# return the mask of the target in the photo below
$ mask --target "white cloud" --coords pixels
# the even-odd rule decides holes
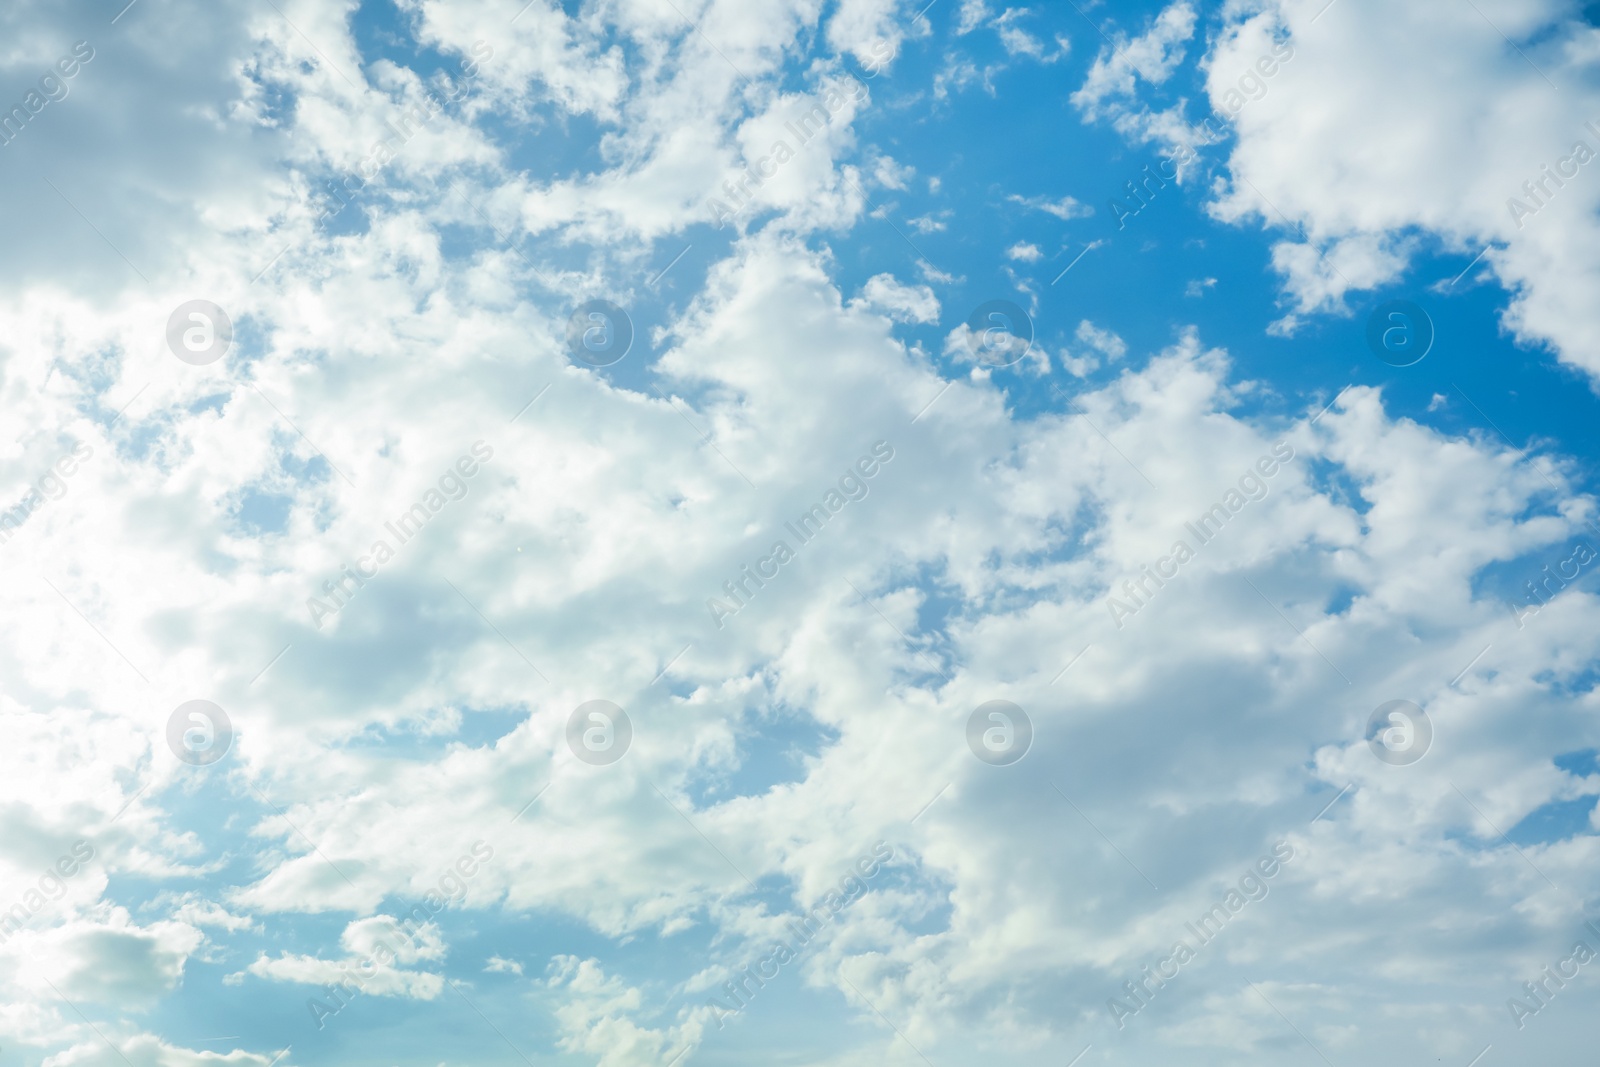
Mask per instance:
[[[1055,50],[1049,50],[1040,39],[1017,25],[1028,13],[1027,9],[1009,8],[993,22],[1004,47],[1011,56],[1022,56],[1047,64],[1052,64],[1065,57],[1070,49],[1069,39],[1061,35],[1055,36]]]
[[[18,980],[37,993],[46,991],[52,983],[71,999],[126,1006],[152,1004],[179,984],[188,957],[200,946],[203,936],[196,928],[180,922],[158,922],[145,927],[135,924],[123,909],[113,909],[99,922],[82,920],[69,922],[37,935],[22,935],[28,941],[28,952],[37,960],[42,956],[48,961],[23,968]]]
[[[850,52],[862,66],[875,74],[889,69],[905,37],[904,24],[899,16],[896,0],[842,0],[828,23],[827,32],[829,43],[837,52]]]
[[[1169,79],[1186,54],[1185,44],[1193,38],[1197,18],[1194,8],[1185,0],[1178,0],[1161,11],[1143,34],[1132,38],[1119,34],[1102,47],[1081,88],[1071,95],[1072,102],[1089,121],[1117,114],[1112,108],[1126,108],[1123,98],[1133,97],[1138,79],[1159,85]]]
[[[1094,213],[1093,207],[1081,203],[1073,197],[1065,196],[1057,200],[1051,200],[1046,197],[1025,197],[1013,194],[1008,197],[1008,201],[1020,204],[1031,209],[1043,211],[1064,221],[1069,221],[1074,218],[1087,217]]]
[[[597,960],[561,955],[552,958],[547,986],[563,1000],[554,1012],[563,1033],[559,1044],[565,1051],[596,1058],[599,1067],[619,1067],[648,1062],[666,1062],[680,1054],[686,1043],[697,1042],[703,1028],[698,1019],[676,1028],[652,1029],[641,1027],[630,1016],[638,1013],[642,1005],[640,991],[605,973]]]
[[[43,1058],[42,1067],[130,1067],[219,1067],[269,1067],[277,1062],[292,1067],[295,1061],[292,1057],[285,1058],[288,1049],[279,1050],[272,1055],[235,1050],[225,1053],[203,1050],[194,1050],[169,1044],[149,1033],[141,1033],[118,1041],[114,1049],[97,1037],[75,1045],[65,1051]]]
[[[915,175],[915,168],[908,166],[901,166],[888,156],[880,156],[876,161],[873,172],[873,179],[880,187],[898,190],[906,190],[909,182]]]
[[[1432,0],[1381,16],[1358,5],[1337,5],[1312,24],[1307,9],[1287,3],[1233,12],[1207,59],[1213,104],[1280,33],[1288,36],[1295,54],[1270,81],[1270,89],[1236,115],[1238,142],[1228,162],[1233,180],[1217,198],[1216,213],[1227,220],[1258,219],[1269,228],[1304,227],[1273,253],[1291,307],[1287,327],[1308,313],[1345,312],[1348,291],[1375,289],[1398,278],[1411,260],[1414,235],[1425,232],[1469,260],[1489,247],[1481,262],[1514,294],[1503,321],[1524,342],[1549,344],[1560,360],[1594,376],[1600,373],[1590,291],[1600,273],[1595,224],[1600,192],[1587,164],[1568,163],[1576,173],[1561,187],[1546,181],[1546,206],[1530,217],[1513,218],[1508,201],[1527,198],[1523,183],[1539,180],[1581,141],[1600,153],[1600,139],[1584,125],[1600,113],[1600,96],[1587,89],[1580,73],[1594,28],[1570,20],[1567,6],[1544,2],[1496,5],[1487,13]],[[1416,55],[1403,42],[1424,39],[1431,45]]]
[[[780,903],[816,904],[867,843],[892,841],[897,863],[838,919],[795,985],[872,1027],[883,1010],[916,1045],[965,1064],[1074,1044],[1111,997],[1274,840],[1291,841],[1298,858],[1188,982],[1135,1024],[1163,1062],[1185,1053],[1257,1059],[1281,1051],[1282,1020],[1246,995],[1251,980],[1350,1059],[1414,1063],[1418,1032],[1467,1062],[1479,1008],[1568,934],[1569,907],[1491,829],[1593,788],[1549,764],[1552,746],[1600,744],[1583,676],[1596,654],[1600,601],[1577,585],[1520,626],[1483,581],[1498,567],[1531,574],[1596,516],[1561,460],[1397,419],[1366,386],[1301,410],[1245,407],[1264,392],[1189,329],[1152,355],[1081,319],[1060,362],[1077,378],[1120,361],[1114,379],[1081,382],[1021,417],[1011,369],[956,377],[898,334],[941,323],[950,274],[921,262],[919,285],[879,272],[841,292],[831,234],[863,210],[847,189],[854,110],[760,191],[771,222],[709,254],[704,286],[651,316],[649,371],[606,377],[572,363],[561,347],[569,293],[552,291],[439,179],[448,165],[483,169],[460,186],[534,259],[586,294],[640,287],[641,239],[688,227],[727,167],[764,151],[799,97],[766,80],[819,7],[713,4],[688,11],[730,63],[659,5],[622,4],[575,18],[539,2],[485,72],[484,105],[587,116],[607,129],[594,171],[516,174],[475,128],[445,124],[393,171],[395,202],[375,202],[370,227],[331,239],[296,214],[299,174],[367,136],[391,98],[346,86],[265,10],[183,96],[297,128],[295,146],[244,150],[196,176],[154,291],[67,294],[49,277],[0,301],[9,409],[26,428],[3,458],[17,485],[34,480],[70,437],[94,448],[65,493],[1,548],[14,579],[3,607],[6,840],[0,870],[24,888],[82,834],[98,853],[0,959],[0,1030],[54,1067],[114,1062],[49,995],[43,976],[114,1020],[174,990],[203,946],[311,914],[346,912],[337,945],[251,950],[227,981],[331,985],[390,945],[366,992],[437,1000],[451,956],[439,928],[401,939],[384,901],[451,897],[473,922],[536,914],[665,948],[634,976],[628,961],[557,955],[542,986],[566,1052],[609,1064],[664,1062],[709,1034],[703,996],[781,925]],[[1357,120],[1309,45],[1241,117],[1235,165],[1309,232],[1276,252],[1298,315],[1319,314],[1400,269],[1418,193],[1396,192],[1372,211],[1336,186]],[[321,631],[305,604],[480,439],[494,450],[463,492]],[[894,456],[720,629],[705,606],[881,440]],[[1169,78],[1195,27],[1180,4],[1091,73],[1083,106],[1107,114],[1138,82]],[[193,369],[159,351],[166,315],[192,291],[208,291],[234,313],[243,357]],[[240,731],[233,754],[201,787],[162,740],[170,709],[203,693],[226,705]],[[1436,712],[1439,748],[1403,774],[1372,759],[1361,737],[1370,710],[1400,694]],[[972,708],[1000,696],[1027,707],[1039,750],[1011,769],[978,764],[963,735]],[[630,710],[635,746],[610,768],[580,763],[565,742],[567,716],[599,689]],[[290,10],[346,72],[399,95],[417,87],[399,68],[358,69],[340,8]],[[1143,572],[1248,476],[1264,489],[1159,586]],[[1594,895],[1596,839],[1579,835],[1524,850],[1552,881]],[[783,781],[760,783],[762,731],[783,713],[821,738]],[[193,1052],[121,1026],[118,1046],[139,1065],[262,1064],[264,1054]],[[458,51],[503,10],[488,4],[423,5],[421,26]],[[1342,3],[1316,25],[1341,62],[1389,44]],[[232,892],[156,897],[151,922],[109,899],[135,880],[182,886],[204,871]],[[885,5],[838,7],[836,50],[883,32]],[[112,214],[143,249],[160,244],[141,192],[134,185]],[[240,503],[260,488],[285,497],[281,528],[246,530]],[[239,805],[227,827],[187,826],[185,812],[219,794]],[[838,1061],[885,1060],[886,1034],[842,1038]],[[1296,99],[1326,148],[1283,130],[1279,99]],[[465,827],[481,827],[493,855],[459,876]],[[589,235],[615,260],[551,265]],[[1070,197],[1019,201],[1068,222],[1087,212]],[[258,284],[248,282],[275,250],[267,220],[292,249]],[[228,166],[279,184],[236,195]],[[1131,618],[1111,617],[1127,583],[1143,589]],[[466,228],[484,243],[457,255],[442,235]],[[677,1016],[652,1015],[663,988],[685,996]],[[305,97],[292,116],[269,105],[279,87]],[[1230,186],[1217,211],[1254,217]],[[521,963],[495,955],[485,971],[521,974]],[[1252,476],[1280,444],[1294,457]],[[237,220],[206,237],[196,218]]]
[[[231,985],[243,982],[245,974],[273,981],[319,986],[337,986],[349,983],[349,988],[372,995],[427,1000],[435,999],[443,990],[443,978],[437,973],[411,970],[399,965],[441,960],[446,951],[436,925],[429,923],[403,925],[392,916],[379,915],[349,923],[340,938],[347,955],[341,959],[326,959],[284,952],[274,959],[262,954],[245,969],[224,979]]]
[[[1076,377],[1082,378],[1098,369],[1104,364],[1120,360],[1126,353],[1126,343],[1113,332],[1097,327],[1090,320],[1081,320],[1075,332],[1075,339],[1089,350],[1075,356],[1066,351],[1062,352],[1059,357],[1065,369]]]
[[[933,323],[938,321],[940,305],[932,289],[927,285],[909,286],[901,284],[892,275],[880,274],[869,278],[858,297],[851,303],[878,311],[902,322]]]
[[[965,36],[993,17],[992,13],[985,0],[963,0],[959,9],[959,19],[954,32],[959,36]]]

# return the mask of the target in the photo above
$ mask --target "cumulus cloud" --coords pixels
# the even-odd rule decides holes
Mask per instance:
[[[879,311],[901,321],[923,323],[938,322],[940,305],[932,289],[926,285],[914,286],[904,285],[889,274],[878,274],[869,279],[854,303]]]
[[[1278,1057],[1287,1016],[1352,1061],[1415,1062],[1424,1044],[1470,1060],[1484,1015],[1570,941],[1597,870],[1592,808],[1569,831],[1512,845],[1498,832],[1598,793],[1591,678],[1600,601],[1574,581],[1527,613],[1506,599],[1598,533],[1572,459],[1417,420],[1376,385],[1310,397],[1248,376],[1210,333],[1175,320],[1137,337],[1116,317],[1021,293],[1042,335],[1016,368],[974,367],[963,317],[979,261],[906,256],[903,239],[965,240],[958,210],[912,198],[913,164],[860,148],[859,126],[894,102],[887,74],[858,96],[852,68],[919,38],[915,12],[884,2],[565,5],[409,2],[378,59],[346,4],[179,18],[145,0],[79,78],[108,76],[92,114],[45,110],[25,136],[102,123],[128,168],[65,168],[104,204],[107,239],[153,277],[135,288],[111,252],[74,245],[0,300],[6,398],[19,427],[0,460],[13,486],[33,485],[74,442],[90,447],[67,486],[5,542],[4,758],[2,871],[24,896],[79,838],[95,851],[0,949],[0,1033],[52,1067],[292,1063],[275,1050],[192,1051],[163,1030],[174,993],[294,997],[346,982],[420,1014],[455,980],[505,1012],[541,1010],[542,1051],[614,1065],[668,1061],[723,1034],[709,1001],[816,907],[830,922],[743,1022],[776,1002],[833,1062],[884,1060],[903,1039],[954,1064],[1043,1055],[1124,1040],[1106,1006],[1279,845],[1291,858],[1198,960],[1125,1023],[1140,1057]],[[1239,138],[1211,204],[1219,219],[1274,226],[1251,184],[1291,219],[1269,256],[1286,289],[1282,334],[1402,272],[1421,228],[1474,253],[1517,293],[1509,322],[1583,366],[1582,274],[1585,194],[1574,178],[1519,226],[1487,220],[1564,145],[1568,105],[1507,109],[1343,3],[1321,15],[1257,4],[1226,7],[1203,70],[1213,96],[1271,41],[1293,39],[1297,55],[1235,119]],[[1073,102],[1085,120],[1120,122],[1191,58],[1201,16],[1181,2],[1099,52]],[[434,119],[337,226],[315,225],[310,190],[359,162],[384,124],[484,41],[492,45],[467,100]],[[1466,12],[1425,5],[1383,13],[1477,61],[1513,102],[1551,102]],[[634,309],[631,360],[596,369],[567,350],[572,304],[602,294]],[[207,367],[178,362],[163,349],[171,309],[201,292],[229,309],[236,349]],[[1374,707],[1401,697],[1428,709],[1439,743],[1413,768],[1376,760],[1363,732]],[[193,767],[166,740],[171,710],[200,695],[225,706],[236,731],[226,763]],[[998,698],[1027,709],[1035,748],[1009,768],[973,758],[972,710]],[[627,708],[633,746],[613,765],[591,763],[570,739],[573,709],[600,696]],[[1553,75],[1574,69],[1580,33],[1550,9],[1494,11]],[[957,38],[996,25],[1010,55],[1049,56],[1022,16],[967,0],[948,17]],[[66,24],[38,11],[3,59],[9,72],[56,54]],[[1090,213],[1050,176],[1002,201],[1070,223]],[[1446,152],[1493,133],[1533,154],[1468,173]],[[178,143],[170,157],[115,124],[117,89]],[[926,65],[927,98],[986,76],[949,57]],[[743,216],[719,230],[706,206],[751,171]],[[1000,267],[1043,258],[1033,241],[984,236]],[[693,244],[680,289],[661,295],[654,265]],[[1395,92],[1438,111],[1373,127]],[[815,131],[781,161],[773,146],[820,103]],[[848,239],[858,225],[905,257],[885,264]],[[531,151],[575,129],[588,139],[571,159]],[[17,261],[46,244],[45,222],[24,222]],[[855,865],[880,841],[895,859],[869,878]],[[869,203],[864,182],[905,194],[907,209]],[[402,30],[432,51],[402,63]]]
[[[1600,193],[1583,158],[1600,150],[1600,137],[1586,125],[1600,115],[1600,102],[1584,77],[1595,28],[1573,19],[1568,5],[1543,2],[1499,5],[1489,14],[1444,3],[1409,4],[1379,40],[1375,13],[1339,5],[1316,20],[1299,5],[1274,3],[1232,13],[1208,56],[1208,89],[1216,105],[1240,69],[1248,69],[1275,35],[1286,35],[1296,51],[1265,93],[1235,117],[1238,140],[1227,163],[1231,178],[1215,202],[1214,213],[1229,221],[1249,218],[1284,234],[1272,257],[1290,310],[1283,324],[1290,329],[1308,314],[1347,311],[1346,294],[1376,288],[1402,275],[1423,232],[1460,255],[1463,267],[1474,259],[1513,294],[1502,321],[1521,341],[1550,346],[1558,358],[1594,378],[1600,371],[1587,292],[1596,274],[1594,228]],[[1398,98],[1408,102],[1375,125],[1372,110]],[[1415,56],[1400,41],[1420,39],[1431,44]]]
[[[1127,106],[1127,99],[1133,97],[1139,80],[1158,85],[1169,79],[1185,57],[1187,44],[1194,35],[1197,19],[1194,7],[1186,0],[1179,0],[1160,11],[1143,34],[1132,37],[1120,32],[1102,46],[1083,84],[1071,97],[1073,103],[1090,121],[1115,114],[1115,109]]]
[[[180,922],[160,922],[143,927],[133,922],[124,910],[115,909],[102,922],[72,921],[30,938],[28,948],[35,959],[44,955],[50,962],[25,968],[18,977],[23,983],[37,990],[54,984],[68,997],[104,1004],[151,1004],[178,985],[186,962],[203,940],[200,930]]]

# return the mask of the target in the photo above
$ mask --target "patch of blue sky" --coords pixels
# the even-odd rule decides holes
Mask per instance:
[[[474,748],[491,746],[514,731],[529,715],[528,709],[520,707],[496,707],[492,708],[461,708],[453,728],[447,721],[427,722],[408,721],[397,724],[369,724],[358,734],[344,740],[339,747],[364,750],[377,750],[397,760],[428,762],[438,757],[442,747],[464,746]]]
[[[1266,327],[1285,313],[1270,248],[1295,234],[1278,225],[1226,224],[1208,216],[1209,182],[1229,150],[1226,141],[1202,152],[1203,168],[1182,186],[1153,187],[1148,207],[1119,226],[1112,197],[1128,202],[1126,184],[1161,158],[1155,146],[1130,144],[1105,123],[1084,125],[1068,99],[1104,43],[1071,10],[1057,7],[1041,14],[1040,37],[1064,32],[1075,40],[1071,57],[1051,66],[1016,59],[992,75],[993,96],[975,81],[928,108],[925,98],[949,47],[981,66],[1005,61],[995,37],[980,30],[950,46],[944,37],[909,42],[890,75],[871,82],[875,102],[856,119],[862,146],[873,144],[918,172],[906,190],[873,195],[896,205],[886,219],[866,218],[850,236],[833,241],[846,294],[882,270],[914,282],[919,258],[957,279],[935,288],[945,306],[939,325],[900,328],[932,353],[942,352],[943,336],[984,299],[1019,299],[1017,278],[1040,294],[1035,333],[1052,352],[1064,344],[1084,318],[1125,338],[1132,365],[1173,342],[1180,325],[1197,324],[1202,344],[1227,348],[1237,376],[1267,384],[1243,412],[1294,417],[1354,384],[1382,387],[1391,412],[1455,433],[1480,432],[1520,448],[1538,439],[1580,459],[1578,489],[1590,488],[1599,446],[1590,432],[1596,398],[1573,370],[1557,365],[1551,353],[1519,347],[1498,323],[1510,297],[1498,286],[1480,283],[1473,256],[1424,240],[1404,277],[1378,291],[1350,293],[1350,315],[1310,314],[1293,337],[1268,336]],[[1375,358],[1365,342],[1366,315],[1378,302],[1414,298],[1431,314],[1437,335],[1430,355],[1410,368],[1393,368]],[[1186,98],[1191,124],[1206,118],[1206,96],[1191,57],[1162,88],[1140,83],[1139,92],[1154,110]],[[1000,373],[1017,414],[1056,409],[1047,382],[1013,370]],[[1012,196],[1057,202],[1070,195],[1094,213],[1065,221],[1011,200]],[[1118,23],[1137,33],[1157,5],[1118,7]],[[1034,245],[1043,257],[1031,265],[1006,258],[1018,244]],[[920,109],[899,106],[899,96],[916,98]],[[918,218],[941,229],[917,232]],[[1088,381],[1118,373],[1114,364]]]
[[[294,497],[284,494],[249,489],[237,500],[233,513],[234,519],[241,531],[249,535],[264,535],[285,532],[294,503]]]
[[[737,747],[733,768],[702,774],[688,783],[688,794],[698,808],[726,802],[735,798],[761,796],[780,786],[804,781],[810,761],[840,737],[838,730],[814,718],[802,709],[780,704],[756,721],[746,723],[736,736]]]
[[[1597,802],[1597,796],[1591,795],[1564,800],[1549,802],[1532,811],[1507,831],[1507,837],[1514,843],[1522,847],[1559,842],[1581,834],[1592,835],[1596,833],[1591,817]]]

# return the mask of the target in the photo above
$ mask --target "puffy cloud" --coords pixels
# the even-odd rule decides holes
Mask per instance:
[[[1125,99],[1134,95],[1139,80],[1158,85],[1170,78],[1186,55],[1186,46],[1194,34],[1197,16],[1193,6],[1185,0],[1178,0],[1162,10],[1144,33],[1131,38],[1120,33],[1103,45],[1082,86],[1072,94],[1072,103],[1090,120],[1116,115],[1127,106]]]
[[[124,909],[112,909],[102,921],[71,921],[37,934],[24,934],[26,947],[35,962],[23,966],[16,979],[36,994],[55,986],[69,999],[126,1006],[151,1004],[178,985],[188,958],[199,946],[204,936],[194,927],[178,922],[158,922],[145,927],[135,924]]]
[[[1151,353],[1074,314],[1057,404],[1020,410],[1028,380],[991,367],[956,376],[917,339],[962,340],[943,271],[859,270],[837,236],[862,215],[851,103],[759,189],[757,221],[725,233],[688,296],[656,307],[638,267],[650,239],[708,222],[704,197],[766,153],[811,94],[844,84],[835,53],[791,80],[775,75],[823,14],[819,4],[613,4],[578,11],[538,1],[516,18],[488,3],[406,6],[449,65],[492,39],[477,93],[408,146],[350,228],[314,230],[303,198],[314,176],[349,165],[395,106],[431,81],[394,60],[359,64],[346,7],[285,6],[321,56],[276,12],[256,12],[189,96],[252,125],[253,194],[200,169],[185,205],[236,224],[208,237],[184,214],[155,291],[66,293],[49,277],[4,302],[6,392],[26,433],[7,445],[6,473],[29,485],[75,440],[93,454],[1,550],[17,578],[4,605],[7,841],[2,871],[25,890],[81,835],[98,855],[0,956],[0,1027],[53,1064],[98,1064],[113,1054],[48,997],[43,975],[105,1019],[141,1012],[207,961],[257,989],[336,984],[389,947],[362,990],[427,1006],[450,975],[449,924],[565,924],[627,953],[508,948],[485,971],[520,976],[522,959],[552,957],[537,995],[557,1021],[559,1050],[610,1064],[666,1061],[712,1034],[714,992],[801,911],[826,903],[865,848],[882,839],[896,855],[808,949],[792,1004],[821,1003],[964,1064],[1119,1039],[1104,1006],[1281,841],[1294,853],[1270,886],[1129,1028],[1162,1061],[1196,1049],[1244,1057],[1280,1050],[1284,1027],[1249,983],[1343,1056],[1412,1063],[1422,1041],[1471,1058],[1479,1008],[1570,934],[1576,901],[1594,895],[1595,836],[1578,830],[1511,849],[1495,831],[1594,793],[1593,775],[1557,767],[1551,754],[1599,747],[1588,688],[1600,603],[1578,584],[1520,620],[1491,586],[1565,558],[1596,517],[1566,461],[1397,418],[1374,388],[1278,406],[1191,328]],[[1311,42],[1357,47],[1342,4],[1315,24],[1236,9],[1209,62],[1215,85],[1281,31],[1297,55],[1240,115],[1234,163],[1318,243],[1274,253],[1303,317],[1401,269],[1405,191],[1369,225],[1343,192],[1317,203],[1250,167],[1286,138],[1281,98],[1327,129],[1348,121]],[[1118,122],[1139,83],[1172,78],[1197,21],[1181,3],[1095,61],[1078,105]],[[562,343],[577,291],[621,294],[638,313],[637,358],[603,373],[572,361]],[[235,317],[237,352],[209,368],[179,364],[159,349],[176,293],[211,292]],[[522,162],[485,114],[494,106],[526,123],[594,122],[596,155],[580,167]],[[227,763],[189,768],[164,741],[171,709],[201,694],[227,707],[238,733]],[[1415,768],[1376,761],[1362,733],[1374,707],[1402,696],[1429,709],[1438,747]],[[973,708],[1000,697],[1026,708],[1036,749],[1011,768],[979,762],[965,739]],[[627,707],[634,746],[611,767],[584,762],[566,740],[572,710],[599,695]],[[116,1047],[138,1064],[269,1063],[261,1052],[196,1053],[122,1025]],[[888,4],[830,8],[829,48],[901,39]],[[835,1060],[882,1059],[893,1034],[838,1036]],[[1071,198],[1018,200],[1067,222],[1088,212]],[[160,226],[129,209],[130,258]],[[1224,186],[1217,212],[1238,220],[1254,209]],[[426,520],[404,538],[389,527],[419,505]],[[127,874],[174,890],[135,900]],[[1048,374],[1043,347],[1016,374]],[[1325,75],[1313,99],[1294,78]]]
[[[1503,321],[1525,343],[1550,345],[1559,359],[1593,376],[1600,372],[1588,292],[1600,267],[1593,254],[1600,185],[1590,180],[1589,158],[1600,150],[1600,136],[1587,125],[1600,119],[1600,101],[1583,76],[1597,30],[1573,18],[1570,5],[1539,0],[1479,10],[1441,2],[1409,4],[1392,19],[1354,5],[1336,5],[1323,14],[1297,4],[1276,3],[1232,9],[1208,56],[1208,89],[1216,107],[1280,34],[1293,45],[1293,59],[1262,83],[1267,89],[1234,116],[1238,139],[1228,160],[1230,177],[1213,210],[1224,219],[1257,218],[1268,228],[1294,231],[1272,254],[1291,308],[1286,329],[1310,312],[1342,312],[1349,290],[1370,290],[1398,277],[1410,262],[1420,234],[1427,234],[1468,261],[1474,259],[1513,294]],[[1426,39],[1430,46],[1419,51],[1406,43]]]
[[[596,959],[581,959],[568,955],[558,955],[551,960],[547,985],[563,999],[554,1012],[562,1031],[560,1047],[569,1052],[597,1057],[596,1063],[605,1067],[619,1067],[644,1062],[666,1061],[683,1052],[686,1038],[697,1038],[702,1027],[695,1022],[683,1027],[656,1030],[641,1027],[629,1016],[637,1013],[643,1004],[640,992],[605,972]]]
[[[938,322],[940,305],[932,289],[927,285],[914,286],[904,285],[888,274],[879,274],[869,278],[854,304],[886,314],[898,321],[925,323]]]

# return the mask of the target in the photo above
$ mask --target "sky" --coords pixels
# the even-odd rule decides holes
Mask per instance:
[[[1134,0],[1006,6],[993,0],[12,0],[0,22],[0,1067],[627,1067],[766,1063],[816,1067],[1572,1063],[1591,1053],[1600,988],[1600,505],[1600,160],[1600,5],[1556,0]]]

